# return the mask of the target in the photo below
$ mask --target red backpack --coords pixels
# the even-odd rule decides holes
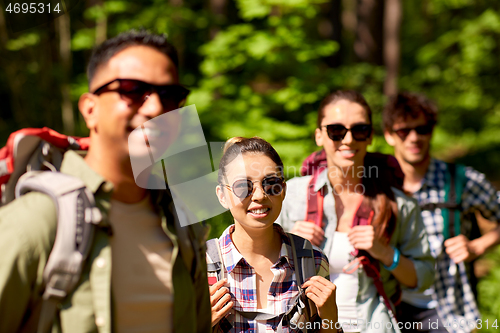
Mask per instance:
[[[42,128],[27,128],[16,131],[9,136],[6,146],[0,149],[0,207],[15,199],[15,186],[19,178],[28,171],[51,170],[51,166],[58,170],[62,161],[62,156],[66,150],[88,150],[90,138],[80,138],[63,135],[51,129],[46,127]]]
[[[305,221],[310,221],[323,228],[323,204],[325,192],[325,186],[318,191],[314,191],[318,175],[327,168],[326,151],[322,150],[309,155],[304,161],[300,171],[302,176],[308,175],[312,176],[308,186],[308,198]],[[392,156],[379,153],[368,153],[365,157],[365,165],[376,166],[382,171],[378,178],[383,179],[385,184],[402,190],[403,187],[404,175],[397,160]],[[396,305],[401,301],[401,291],[398,287],[396,294],[390,299],[387,295],[380,279],[380,265],[378,261],[372,257],[365,251],[355,250],[353,254],[357,257],[357,261],[362,265],[367,275],[373,279],[378,293],[382,297],[390,315],[395,319],[394,309],[391,305],[390,300]],[[360,225],[370,225],[372,221],[374,213],[373,209],[365,205],[361,204],[356,212],[353,222],[353,226]]]

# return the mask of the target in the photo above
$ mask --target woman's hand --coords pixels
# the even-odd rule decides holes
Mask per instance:
[[[363,226],[359,226],[359,225],[352,228],[348,235],[349,241],[356,249],[365,250],[374,258],[378,260],[387,267],[392,266],[394,257],[394,250],[390,245],[386,244],[381,240],[375,236],[375,231],[373,225]],[[391,272],[396,279],[402,284],[410,288],[416,288],[418,281],[414,263],[410,260],[400,253],[399,260],[399,264]]]
[[[293,228],[290,232],[310,241],[313,245],[318,246],[323,242],[324,238],[324,233],[323,229],[319,227],[315,224],[311,222],[307,221],[296,221]]]
[[[307,297],[314,302],[318,310],[318,314],[322,320],[326,319],[330,322],[336,323],[338,320],[338,311],[336,303],[336,286],[330,281],[320,276],[313,276],[304,283],[302,287],[305,291]]]
[[[210,293],[210,297],[212,312],[212,327],[216,325],[220,320],[226,316],[233,306],[233,302],[231,300],[231,296],[227,287],[224,287],[224,285],[227,281],[227,279],[222,279],[213,285],[209,287]]]
[[[355,249],[365,250],[374,258],[380,261],[387,266],[391,266],[394,252],[391,247],[387,244],[383,243],[380,239],[376,237],[375,230],[373,225],[357,225],[352,228],[348,235],[349,242],[352,244]]]

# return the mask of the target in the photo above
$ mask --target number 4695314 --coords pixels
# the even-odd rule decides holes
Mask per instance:
[[[51,13],[53,12],[58,13],[61,11],[59,3],[55,4],[35,3],[9,3],[6,9],[6,12],[18,14],[21,13]]]

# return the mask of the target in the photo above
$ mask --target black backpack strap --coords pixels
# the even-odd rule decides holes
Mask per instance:
[[[218,281],[222,280],[225,276],[225,269],[220,250],[218,238],[214,238],[206,241],[207,250],[206,251],[207,267],[209,282],[210,286],[211,285]],[[210,280],[215,277],[215,282]]]
[[[95,226],[102,218],[100,211],[95,205],[94,196],[80,179],[58,172],[29,172],[20,178],[16,187],[16,198],[30,191],[36,191],[46,194],[51,197],[55,204],[57,215],[57,230],[54,244],[43,273],[45,287],[38,326],[38,333],[45,333],[51,331],[53,322],[58,306],[63,299],[74,290],[80,278],[83,266],[89,254],[95,231]]]
[[[306,280],[316,275],[316,269],[314,253],[312,245],[308,240],[294,234],[287,233],[291,243],[293,260],[294,261],[295,271],[299,293],[294,307],[296,310],[287,312],[282,321],[289,323],[290,321],[297,320],[300,315],[304,314],[306,322],[313,322],[319,318],[316,306],[311,300],[306,297],[305,292],[302,287]],[[313,332],[305,328],[308,326],[305,326],[303,332]]]

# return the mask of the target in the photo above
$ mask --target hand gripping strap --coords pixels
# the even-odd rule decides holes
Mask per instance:
[[[309,299],[306,296],[302,286],[308,278],[316,275],[316,268],[313,248],[310,242],[299,236],[289,233],[287,233],[291,242],[292,252],[298,289],[299,289],[298,302],[299,315],[304,315],[306,323],[316,320],[317,316],[317,312],[316,305]],[[303,332],[309,332],[312,330],[308,330],[306,325]],[[299,318],[295,317],[296,321]]]
[[[38,329],[38,333],[44,333],[50,331],[57,306],[75,287],[79,280],[84,262],[89,253],[93,238],[95,225],[101,220],[100,211],[96,208],[93,194],[86,188],[84,183],[78,178],[57,172],[30,172],[23,176],[19,181],[16,187],[16,198],[30,191],[36,191],[44,193],[51,197],[55,204],[57,215],[57,230],[54,245],[44,270],[44,276],[45,291],[43,295],[43,302]]]
[[[282,315],[282,319],[276,331],[281,332],[283,326],[288,326],[291,322],[298,323],[302,317],[307,321],[317,319],[317,312],[315,304],[306,297],[304,291],[301,287],[304,282],[309,278],[316,275],[314,255],[313,249],[310,242],[298,236],[287,233],[291,242],[293,259],[294,260],[295,270],[299,292],[289,303],[294,305],[286,312],[277,315],[259,311],[240,311],[235,309],[240,315],[249,320],[268,321],[274,319]],[[222,280],[225,276],[225,270],[219,246],[218,239],[214,238],[207,241],[207,266],[209,277],[217,274],[217,280]],[[303,332],[312,332],[305,327]]]

